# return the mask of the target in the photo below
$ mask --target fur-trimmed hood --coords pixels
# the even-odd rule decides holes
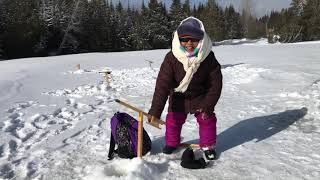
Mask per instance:
[[[180,83],[180,85],[174,90],[177,92],[185,92],[188,87],[189,84],[192,79],[193,75],[197,70],[199,67],[201,62],[208,56],[211,51],[212,47],[212,42],[210,38],[205,31],[205,29],[203,23],[198,19],[194,17],[188,17],[181,22],[180,25],[185,21],[191,18],[197,20],[200,24],[202,30],[203,30],[204,34],[203,39],[199,41],[199,46],[198,44],[199,51],[197,55],[197,56],[189,58],[186,53],[181,46],[179,38],[177,31],[174,32],[174,36],[172,42],[172,51],[174,55],[178,60],[178,61],[182,63],[185,71],[186,71],[186,74],[184,78]]]

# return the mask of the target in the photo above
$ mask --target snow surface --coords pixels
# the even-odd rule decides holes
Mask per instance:
[[[153,142],[152,151],[141,160],[136,158],[131,160],[115,158],[112,162],[107,160],[110,131],[109,125],[111,116],[118,111],[125,111],[136,117],[136,113],[114,102],[115,97],[121,99],[146,111],[149,109],[159,67],[165,55],[169,50],[162,50],[115,53],[97,53],[41,58],[32,58],[4,61],[0,62],[0,179],[90,179],[94,180],[103,179],[221,179],[288,179],[292,180],[299,179],[316,180],[320,178],[320,42],[312,43],[262,45],[258,43],[247,46],[217,46],[212,48],[223,69],[224,85],[221,98],[216,108],[218,123],[218,141],[217,148],[220,154],[219,159],[210,163],[208,168],[200,170],[183,169],[180,165],[180,160],[183,149],[172,155],[165,155],[160,152],[164,144],[164,129],[158,130],[146,124],[145,127]],[[198,126],[194,117],[190,115],[183,128],[182,136],[184,142],[198,142]],[[99,72],[105,69],[111,69],[112,80],[109,85],[103,82],[104,78]],[[195,150],[197,158],[202,155],[201,150]],[[81,64],[81,70],[76,69],[77,64]],[[163,120],[166,114],[166,109],[161,116]]]
[[[266,38],[256,39],[253,40],[244,38],[242,39],[231,39],[225,40],[218,42],[214,42],[214,45],[218,46],[223,45],[269,45],[268,40]]]

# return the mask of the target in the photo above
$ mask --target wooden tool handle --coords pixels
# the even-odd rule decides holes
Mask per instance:
[[[149,114],[140,109],[129,104],[118,99],[115,99],[116,102],[129,108],[139,113],[141,112],[144,115],[148,117],[148,121],[149,121],[149,118],[150,120],[152,116]],[[154,119],[154,121],[149,122],[147,122],[151,125],[155,127],[160,129],[160,125],[164,125],[166,123],[162,120],[158,119],[154,117],[153,121]]]

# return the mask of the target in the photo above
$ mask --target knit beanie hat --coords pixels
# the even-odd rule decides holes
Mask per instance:
[[[190,18],[185,21],[178,27],[177,32],[179,37],[188,36],[192,36],[192,37],[200,40],[203,39],[204,35],[204,33],[199,22],[195,19],[194,18]]]

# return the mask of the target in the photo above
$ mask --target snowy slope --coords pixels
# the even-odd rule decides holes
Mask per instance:
[[[23,59],[0,62],[0,179],[144,179],[281,179],[320,179],[320,53],[320,42],[312,43],[263,45],[259,44],[247,46],[220,46],[212,48],[223,67],[224,83],[222,96],[216,108],[218,123],[218,150],[221,154],[219,159],[210,163],[208,168],[201,170],[187,170],[180,167],[180,159],[183,149],[172,155],[160,154],[164,143],[164,131],[145,125],[146,129],[153,141],[153,150],[141,160],[136,159],[129,160],[116,158],[112,161],[107,160],[110,129],[109,120],[116,111],[125,111],[136,117],[136,113],[117,104],[112,100],[119,98],[147,111],[150,105],[156,78],[162,60],[168,50],[113,53],[98,53],[40,58]],[[194,117],[190,115],[183,129],[182,135],[183,141],[198,142],[198,126]],[[112,82],[109,88],[103,81],[102,75],[97,73],[106,67],[112,69]],[[81,64],[81,70],[76,70],[76,64]],[[147,60],[154,61],[151,68]],[[201,156],[201,151],[196,151],[196,156]],[[164,120],[166,111],[161,115]]]

